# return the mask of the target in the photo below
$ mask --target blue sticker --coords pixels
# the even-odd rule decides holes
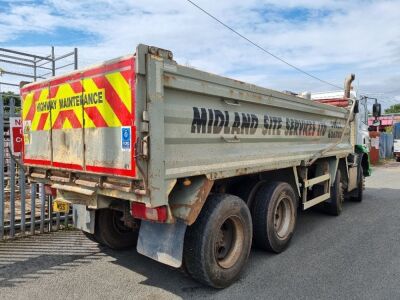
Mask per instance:
[[[131,127],[121,127],[121,145],[122,151],[130,151],[131,149]]]

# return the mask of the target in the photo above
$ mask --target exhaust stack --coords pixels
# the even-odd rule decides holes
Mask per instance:
[[[355,78],[355,74],[351,74],[345,79],[344,88],[344,97],[346,98],[350,98],[351,84],[354,80]]]

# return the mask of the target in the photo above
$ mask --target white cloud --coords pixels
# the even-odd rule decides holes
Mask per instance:
[[[48,0],[39,6],[29,2],[18,2],[11,5],[10,11],[0,13],[0,41],[7,41],[25,32],[49,32],[59,28],[80,30],[98,37],[93,41],[86,42],[77,37],[81,63],[88,64],[133,52],[137,43],[147,43],[172,50],[178,62],[202,69],[280,90],[327,90],[332,89],[291,69],[247,43],[183,0],[94,1],[84,0]],[[272,52],[283,57],[290,62],[328,81],[341,85],[346,75],[354,71],[362,89],[377,92],[397,90],[400,80],[400,34],[399,1],[337,1],[287,0],[275,1],[269,0],[229,1],[196,0],[197,3],[236,29]],[[29,47],[33,51],[43,51],[43,47]],[[308,13],[302,18],[298,19],[301,13]]]

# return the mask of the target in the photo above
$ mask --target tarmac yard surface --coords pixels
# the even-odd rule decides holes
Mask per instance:
[[[400,163],[391,163],[374,169],[373,177],[368,178],[363,203],[345,202],[343,214],[338,217],[331,217],[315,211],[300,212],[296,233],[289,248],[282,254],[276,255],[253,249],[249,259],[247,268],[239,281],[224,290],[216,290],[203,286],[192,280],[180,271],[158,263],[136,253],[134,249],[117,252],[101,247],[87,239],[79,231],[66,231],[0,243],[0,299],[175,299],[179,298],[248,299],[282,299],[293,298],[334,299],[342,297],[346,299],[400,299]]]

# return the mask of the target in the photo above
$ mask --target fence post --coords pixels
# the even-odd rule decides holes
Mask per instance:
[[[33,79],[35,83],[37,79],[37,67],[36,56],[33,61],[33,72],[34,77]]]
[[[51,232],[53,228],[52,227],[53,220],[52,203],[52,196],[50,195],[47,196],[48,210],[49,221],[48,226],[48,232]]]
[[[58,231],[60,227],[60,212],[56,212],[56,230]],[[54,200],[53,198],[52,200]]]
[[[4,105],[2,95],[0,89],[0,240],[4,238],[4,185]]]
[[[65,212],[64,215],[64,227],[67,228],[68,228],[69,219],[68,221],[69,212]]]
[[[30,216],[31,222],[30,229],[32,236],[35,232],[35,222],[36,218],[35,213],[36,200],[37,184],[33,183],[31,183],[31,218]]]
[[[25,179],[25,175],[24,168],[21,166],[20,165],[19,172],[20,170],[19,175],[20,192],[21,212],[21,234],[24,235],[25,233],[25,225],[26,217],[25,215],[26,211],[25,206],[26,208],[26,198]]]
[[[56,70],[55,63],[55,50],[53,45],[51,48],[51,55],[52,71],[52,76],[55,76],[55,68]]]
[[[45,209],[46,201],[44,184],[40,182],[39,187],[39,193],[41,209],[40,214],[40,233],[44,233],[45,215]]]
[[[12,141],[10,141],[10,144],[7,150],[9,152],[10,160],[9,158],[10,178],[10,231],[10,236],[12,239],[15,235],[15,187],[16,183],[15,172],[15,163],[12,158],[12,151],[11,149],[12,145]],[[14,97],[13,99],[11,96],[9,106],[10,108],[9,113],[9,117],[14,117],[15,113]],[[9,130],[11,130],[11,126],[10,125]]]
[[[78,48],[74,48],[74,70],[77,70],[78,68]]]

